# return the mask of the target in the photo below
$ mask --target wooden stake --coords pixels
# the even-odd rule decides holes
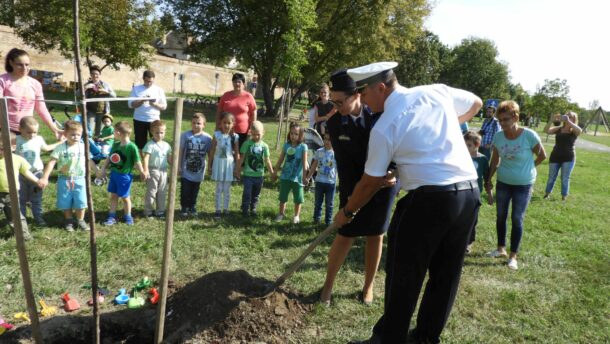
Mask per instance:
[[[166,222],[163,257],[160,287],[160,298],[157,310],[156,326],[155,330],[154,343],[158,344],[162,343],[164,334],[164,326],[166,307],[166,303],[168,292],[167,288],[168,286],[169,270],[171,261],[171,248],[173,237],[173,228],[175,207],[177,176],[178,172],[180,143],[181,128],[183,109],[183,98],[177,98],[175,106],[174,131],[173,140],[171,168],[169,178],[169,193],[167,210],[166,215]]]
[[[4,159],[5,166],[8,182],[11,205],[11,214],[19,260],[28,312],[31,320],[32,333],[35,343],[43,344],[40,328],[39,320],[31,281],[26,249],[24,238],[19,205],[18,192],[14,167],[12,156],[12,145],[10,135],[8,116],[8,106],[5,98],[0,101],[0,121]]]
[[[97,294],[98,294],[97,256],[95,218],[94,205],[92,197],[90,167],[89,169],[90,159],[90,150],[88,124],[84,86],[81,69],[80,43],[79,24],[79,0],[74,0],[73,4],[74,26],[74,53],[80,96],[83,101],[81,109],[86,167],[85,172],[86,194],[89,213],[90,239],[91,288],[93,305],[93,343],[100,344],[100,319]]]

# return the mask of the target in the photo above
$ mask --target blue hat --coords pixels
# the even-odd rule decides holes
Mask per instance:
[[[485,108],[492,108],[497,109],[499,102],[499,100],[495,99],[487,99],[485,102]]]

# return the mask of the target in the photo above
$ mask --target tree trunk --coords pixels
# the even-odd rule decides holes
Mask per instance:
[[[265,112],[264,116],[273,116],[274,112],[274,101],[273,97],[274,89],[274,85],[272,85],[271,77],[270,73],[266,72],[259,74],[260,85],[262,89],[265,107]]]

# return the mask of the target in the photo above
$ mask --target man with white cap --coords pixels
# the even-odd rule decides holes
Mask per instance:
[[[392,69],[398,65],[394,62],[380,62],[348,70],[348,74],[356,81],[362,100],[374,112],[384,111],[371,131],[365,172],[352,193],[347,203],[335,216],[335,224],[340,227],[349,222],[356,212],[364,206],[384,183],[389,163],[395,162],[402,189],[409,192],[397,204],[390,226],[386,272],[386,289],[384,314],[376,324],[371,338],[360,343],[407,343],[408,328],[427,272],[429,277],[417,317],[417,325],[408,338],[414,343],[438,343],[457,292],[466,246],[472,229],[477,219],[480,204],[476,173],[458,125],[473,117],[483,105],[481,99],[472,93],[438,84],[407,89],[399,85]]]

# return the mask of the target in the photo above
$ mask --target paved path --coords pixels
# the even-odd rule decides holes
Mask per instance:
[[[576,143],[576,147],[584,150],[610,153],[610,147],[605,145],[583,139],[582,135],[577,138]],[[545,135],[541,137],[543,142],[553,145],[555,140],[554,135],[549,135],[547,143]]]

